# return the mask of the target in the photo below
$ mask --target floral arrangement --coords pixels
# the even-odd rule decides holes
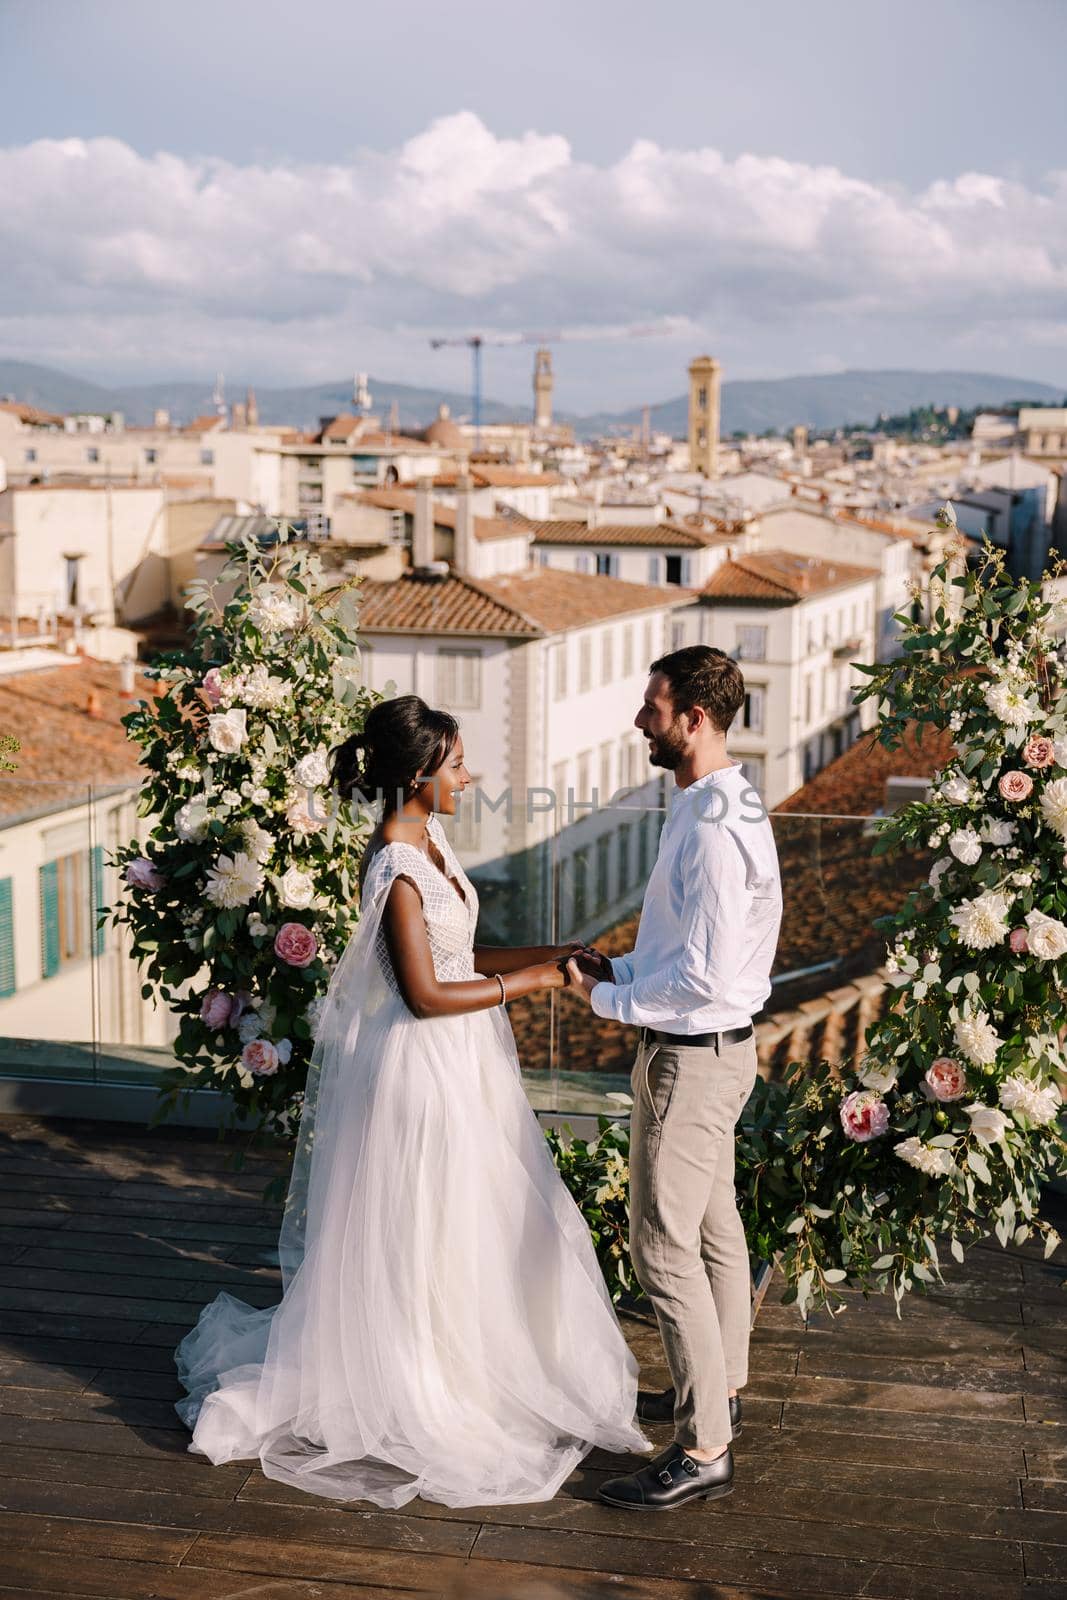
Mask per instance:
[[[952,731],[953,758],[935,778],[930,797],[878,822],[875,854],[927,847],[940,852],[926,882],[908,894],[899,912],[878,922],[890,947],[887,966],[899,996],[867,1031],[862,1058],[842,1072],[825,1062],[796,1066],[776,1108],[765,1106],[748,1119],[747,1198],[749,1233],[779,1259],[800,1310],[841,1304],[840,1285],[902,1294],[939,1278],[940,1246],[962,1261],[966,1246],[993,1231],[1003,1245],[1042,1234],[1049,1255],[1060,1239],[1038,1213],[1041,1186],[1051,1173],[1067,1171],[1067,1147],[1059,1124],[1063,1090],[1067,1085],[1067,668],[1061,651],[1062,608],[1043,601],[1040,584],[1006,578],[1001,554],[986,544],[978,567],[957,572],[952,548],[931,575],[929,620],[901,617],[904,653],[893,662],[860,668],[869,676],[855,699],[880,703],[879,740],[894,749],[910,722]]]
[[[586,1221],[612,1300],[617,1303],[622,1298],[640,1299],[643,1293],[632,1271],[628,1249],[629,1122],[599,1116],[597,1137],[587,1140],[565,1135],[559,1130],[547,1127],[545,1136],[561,1176]],[[627,1108],[632,1104],[629,1094],[613,1093],[606,1097]]]
[[[357,871],[370,821],[328,792],[328,749],[359,729],[374,698],[362,685],[354,584],[329,585],[318,554],[290,543],[290,530],[282,524],[269,548],[251,539],[228,546],[228,560],[215,581],[190,584],[187,601],[194,618],[190,649],[166,654],[148,671],[162,691],[122,719],[146,769],[138,814],[149,819],[146,839],[123,846],[114,858],[126,885],[123,897],[105,916],[130,928],[133,954],[143,967],[142,995],[170,1006],[180,1019],[173,1049],[181,1065],[164,1076],[154,1121],[196,1086],[224,1087],[236,1109],[254,1111],[261,1127],[286,1135],[297,1119],[321,998],[358,915]]]

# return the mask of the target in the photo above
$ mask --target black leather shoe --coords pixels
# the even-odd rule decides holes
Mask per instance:
[[[634,1473],[607,1481],[598,1490],[598,1499],[613,1506],[641,1510],[670,1510],[695,1500],[719,1498],[732,1492],[733,1460],[730,1448],[712,1462],[697,1462],[679,1445],[673,1444],[651,1462]]]
[[[646,1392],[638,1397],[637,1414],[639,1420],[647,1422],[667,1422],[673,1420],[676,1395],[673,1387],[659,1393]],[[732,1435],[735,1440],[742,1433],[742,1411],[740,1395],[729,1397],[730,1418],[732,1426]]]

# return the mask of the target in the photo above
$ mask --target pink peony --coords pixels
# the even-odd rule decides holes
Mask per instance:
[[[1026,927],[1017,927],[1011,931],[1009,942],[1012,952],[1018,954],[1026,954],[1029,950],[1028,934]]]
[[[216,988],[210,988],[203,997],[200,1013],[201,1018],[209,1029],[217,1031],[229,1025],[231,1017],[231,1011],[234,1003],[232,997],[223,990]]]
[[[967,1082],[965,1070],[955,1058],[940,1056],[932,1062],[925,1075],[925,1082],[935,1099],[940,1102],[946,1102],[958,1099],[967,1092]]]
[[[318,941],[314,931],[297,922],[286,922],[280,926],[274,940],[274,950],[279,959],[294,967],[307,967],[316,956],[318,949]]]
[[[246,1070],[254,1076],[272,1076],[278,1071],[279,1055],[275,1046],[269,1039],[257,1038],[246,1044],[242,1050],[241,1061]]]
[[[1024,800],[1033,792],[1033,782],[1029,775],[1017,769],[1006,771],[1001,777],[998,786],[1000,794],[1004,799],[1016,802]]]
[[[222,682],[219,668],[211,667],[202,680],[201,689],[212,705],[220,705],[222,697]]]
[[[840,1119],[845,1134],[854,1142],[867,1142],[884,1134],[888,1128],[889,1114],[885,1102],[875,1093],[865,1090],[851,1092],[843,1101],[840,1108]]]
[[[153,892],[163,889],[166,879],[147,858],[135,858],[129,862],[125,870],[125,880],[131,887],[143,889]]]
[[[1032,735],[1023,749],[1023,758],[1026,765],[1034,769],[1044,769],[1053,764],[1055,759],[1055,750],[1053,740],[1043,735]]]

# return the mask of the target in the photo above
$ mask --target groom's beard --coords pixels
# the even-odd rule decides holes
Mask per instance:
[[[649,738],[649,747],[648,751],[650,763],[668,770],[676,770],[685,755],[685,737],[680,718],[663,733]]]

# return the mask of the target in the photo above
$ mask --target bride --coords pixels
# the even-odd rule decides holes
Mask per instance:
[[[478,899],[439,822],[470,781],[456,719],[410,695],[380,703],[367,715],[365,733],[334,752],[334,781],[343,794],[383,792],[383,815],[364,856],[360,923],[332,977],[316,1037],[279,1243],[284,1295],[276,1307],[254,1309],[223,1290],[175,1350],[179,1376],[189,1395],[175,1406],[193,1433],[189,1448],[216,1463],[257,1457],[266,1476],[318,1495],[396,1508],[417,1496],[453,1507],[549,1500],[592,1447],[645,1453],[652,1447],[635,1423],[637,1367],[618,1326],[585,1223],[561,1180],[525,1093],[505,1002],[566,984],[563,962],[575,947],[475,947]]]

